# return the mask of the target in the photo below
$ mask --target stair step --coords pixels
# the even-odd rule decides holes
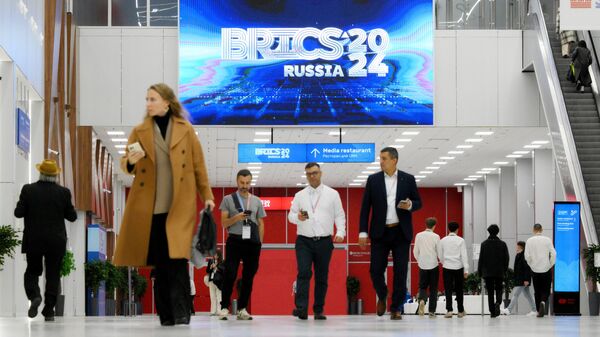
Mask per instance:
[[[585,142],[598,142],[596,143],[600,144],[600,135],[574,135],[575,141],[578,142],[578,141]]]
[[[582,167],[582,171],[585,169],[591,168],[600,167],[600,161],[582,161],[580,158],[580,166]]]
[[[599,116],[598,111],[592,110],[570,110],[568,114],[569,118],[584,117],[597,117]]]
[[[589,136],[600,135],[600,130],[588,129],[572,129],[572,132],[575,137],[575,135],[580,136]],[[597,152],[600,153],[600,151]]]
[[[600,123],[600,118],[598,117],[578,117],[574,116],[574,117],[569,116],[569,119],[571,124],[580,123],[593,123],[595,124]]]
[[[592,97],[588,98],[575,98],[571,99],[569,98],[565,98],[565,103],[568,105],[594,105],[595,103],[594,98]],[[586,94],[582,94],[583,97]]]
[[[598,115],[598,111],[596,106],[594,105],[571,105],[567,107],[568,109],[568,111],[595,111]]]
[[[600,167],[593,167],[591,168],[582,168],[582,171],[584,175],[591,175],[600,174]]]
[[[596,147],[584,148],[579,148],[578,147],[577,152],[579,156],[586,155],[600,154],[600,149],[597,145]],[[600,167],[598,172],[599,174],[600,172]]]
[[[563,97],[566,99],[592,99],[593,101],[594,97],[593,94],[590,92],[583,92],[583,93],[575,91],[573,92],[565,92],[563,89]]]

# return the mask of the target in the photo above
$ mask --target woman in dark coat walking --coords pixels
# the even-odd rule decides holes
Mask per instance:
[[[590,50],[588,49],[585,41],[582,40],[578,42],[577,47],[573,53],[571,57],[575,70],[574,76],[576,80],[576,89],[583,93],[586,87],[590,87],[592,82],[588,67],[592,64],[592,59]]]

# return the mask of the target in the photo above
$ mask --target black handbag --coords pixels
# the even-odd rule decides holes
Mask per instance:
[[[250,226],[251,228],[251,235],[250,240],[255,243],[262,243],[260,242],[258,226],[253,220],[247,219],[245,220],[244,221],[244,226]],[[233,199],[235,207],[239,212],[243,212],[243,208],[241,206],[240,201],[237,196],[237,192],[235,192],[231,194],[231,195]]]
[[[225,277],[225,271],[226,273],[225,266],[225,262],[221,262],[223,263],[218,264],[214,273],[212,277],[212,282],[216,285],[218,289],[222,290],[223,285]]]

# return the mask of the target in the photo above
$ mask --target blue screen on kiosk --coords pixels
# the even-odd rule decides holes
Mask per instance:
[[[554,292],[579,292],[580,288],[579,271],[579,260],[580,225],[580,203],[556,203],[554,211],[554,241],[557,254],[554,276]]]
[[[434,76],[433,49],[433,6],[431,0],[331,0],[325,1],[303,0],[226,0],[180,0],[179,71],[179,96],[195,125],[432,125]]]

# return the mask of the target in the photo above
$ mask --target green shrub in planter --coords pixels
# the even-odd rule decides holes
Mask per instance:
[[[106,288],[106,294],[107,298],[113,299],[113,294],[115,289],[122,289],[127,287],[127,273],[123,274],[118,267],[114,266],[110,261],[105,261],[105,267],[107,275],[105,286]]]
[[[91,289],[95,298],[97,295],[98,289],[101,282],[106,280],[107,274],[104,262],[99,260],[96,260],[85,263],[85,283],[86,287]]]
[[[467,278],[465,281],[464,286],[464,290],[465,294],[476,295],[477,295],[481,293],[481,279],[478,273],[476,272],[468,274]]]
[[[593,285],[592,285],[594,293],[598,291],[597,284],[600,280],[600,268],[594,266],[594,253],[600,253],[600,245],[595,245],[593,244],[583,249],[583,256],[585,260],[586,264],[586,276],[588,280],[592,281]]]
[[[72,272],[76,270],[75,263],[74,255],[72,251],[68,250],[67,250],[63,258],[61,266],[60,275],[61,277],[65,277],[69,275]]]
[[[0,226],[0,270],[2,270],[6,257],[13,258],[14,254],[15,248],[21,244],[21,240],[19,240],[18,236],[18,232],[9,225]]]

